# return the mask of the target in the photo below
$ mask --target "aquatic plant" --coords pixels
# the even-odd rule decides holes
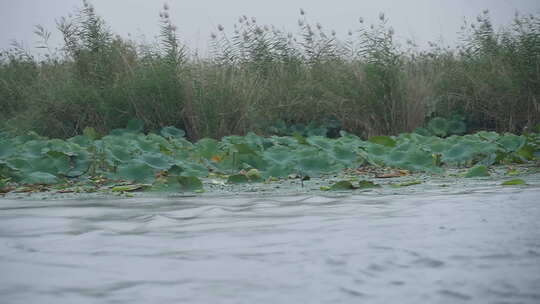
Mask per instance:
[[[126,128],[113,130],[108,136],[96,137],[88,129],[85,135],[80,135],[63,140],[46,138],[33,133],[20,136],[3,135],[0,139],[0,177],[2,192],[26,185],[39,185],[44,190],[45,185],[67,187],[78,185],[94,185],[85,189],[92,191],[105,188],[113,192],[150,190],[163,191],[201,191],[203,187],[202,178],[215,177],[232,184],[262,182],[296,175],[303,179],[340,173],[366,166],[442,174],[447,167],[469,167],[466,177],[489,176],[489,165],[523,163],[540,160],[540,136],[537,132],[519,136],[508,133],[482,132],[461,136],[454,135],[446,138],[409,133],[396,136],[378,136],[365,140],[342,131],[340,137],[334,139],[316,135],[305,137],[301,135],[264,137],[251,133],[245,136],[228,136],[219,141],[207,138],[192,143],[186,139],[184,131],[171,126],[162,128],[159,133],[143,133],[144,126],[138,121],[131,121]],[[324,190],[337,190],[366,188],[376,186],[367,182],[354,183],[344,180]]]

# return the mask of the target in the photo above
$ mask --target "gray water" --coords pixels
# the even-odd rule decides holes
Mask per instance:
[[[334,197],[315,196],[151,198],[72,201],[38,201],[0,200],[0,303],[361,303],[540,303],[540,188],[504,189],[467,192],[394,195],[346,195]]]

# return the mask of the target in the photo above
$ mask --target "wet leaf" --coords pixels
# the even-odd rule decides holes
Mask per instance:
[[[468,170],[470,171],[468,171],[465,176],[465,177],[469,178],[476,177],[483,177],[490,176],[490,175],[486,166],[482,165],[478,165]]]
[[[349,181],[343,180],[345,181],[339,181],[330,186],[330,189],[328,189],[332,191],[336,191],[351,190],[356,189],[356,187]]]
[[[203,189],[203,185],[201,180],[199,178],[192,176],[180,176],[176,178],[180,186],[181,191],[190,192],[201,190]]]
[[[248,177],[242,174],[235,174],[237,175],[232,175],[228,177],[227,182],[230,183],[235,184],[239,184],[248,183],[249,181]]]
[[[410,181],[396,184],[392,184],[392,187],[406,187],[421,184],[422,182],[423,181],[413,180],[415,181]]]
[[[111,190],[113,192],[129,192],[138,190],[142,190],[145,186],[140,184],[133,184],[129,185],[121,185],[112,187]]]
[[[358,183],[358,188],[361,189],[377,188],[381,187],[380,185],[375,183],[371,181],[364,180],[360,180]]]
[[[527,185],[527,183],[522,179],[514,179],[506,181],[502,183],[500,184],[504,186],[522,185]]]

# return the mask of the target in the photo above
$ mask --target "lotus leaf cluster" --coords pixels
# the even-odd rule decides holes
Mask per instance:
[[[124,129],[115,130],[106,136],[100,137],[95,131],[88,129],[81,135],[64,140],[45,138],[32,133],[22,136],[13,136],[1,132],[0,143],[0,188],[9,185],[50,185],[74,182],[96,184],[115,181],[114,191],[149,189],[161,191],[198,191],[204,188],[200,178],[219,176],[229,183],[250,183],[285,178],[291,175],[306,177],[315,177],[339,173],[346,169],[367,166],[388,167],[418,172],[441,174],[449,167],[470,168],[467,177],[489,176],[489,166],[496,164],[524,163],[540,159],[540,135],[536,133],[520,135],[483,132],[461,136],[454,135],[444,138],[413,133],[394,136],[378,136],[365,140],[341,130],[340,137],[332,138],[316,135],[306,137],[301,135],[261,137],[251,132],[245,136],[228,136],[218,140],[205,138],[193,143],[185,139],[185,131],[172,127],[165,127],[158,133],[142,133],[142,124],[132,123]],[[342,183],[339,187],[357,188],[359,186]],[[133,188],[132,184],[145,185]]]

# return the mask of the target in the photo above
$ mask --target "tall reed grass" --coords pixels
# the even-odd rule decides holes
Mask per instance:
[[[377,25],[366,26],[361,19],[357,29],[342,39],[333,31],[311,22],[302,9],[296,32],[291,33],[258,23],[256,19],[241,16],[230,32],[220,24],[211,36],[212,57],[200,58],[179,42],[176,26],[171,21],[168,7],[164,6],[159,16],[160,29],[158,45],[142,45],[135,41],[114,35],[90,3],[83,1],[83,7],[72,18],[62,18],[57,25],[65,41],[60,53],[52,52],[42,60],[20,47],[2,51],[0,60],[0,128],[19,133],[30,131],[53,137],[67,137],[79,134],[88,126],[102,133],[125,126],[129,119],[141,119],[149,131],[170,125],[185,129],[189,138],[216,137],[253,131],[265,134],[277,120],[288,124],[303,123],[323,123],[329,120],[339,120],[343,129],[364,136],[399,133],[421,127],[431,117],[459,114],[465,117],[470,128],[517,132],[540,123],[540,17],[535,15],[516,16],[512,24],[501,30],[494,29],[487,11],[461,29],[462,37],[459,45],[452,49],[432,45],[430,50],[417,50],[410,41],[404,46],[397,43],[387,17],[381,14]],[[40,26],[35,30],[47,47],[48,32]]]

